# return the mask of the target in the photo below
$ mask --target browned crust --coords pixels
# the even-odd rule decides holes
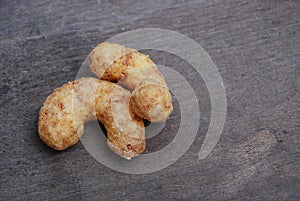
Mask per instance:
[[[108,134],[108,146],[115,152],[121,156],[128,159],[137,155],[144,151],[146,146],[145,139],[145,133],[142,119],[136,116],[129,106],[130,92],[115,84],[105,81],[101,81],[94,78],[82,78],[68,83],[57,89],[48,96],[40,110],[38,122],[38,130],[40,138],[49,146],[57,150],[63,150],[77,143],[82,135],[85,122],[90,120],[97,119],[104,124]]]
[[[159,71],[154,62],[146,55],[132,49],[127,48],[121,45],[112,43],[105,42],[100,44],[95,48],[94,48],[89,57],[90,68],[99,78],[120,83],[132,91],[134,95],[131,101],[132,106],[137,115],[152,122],[160,122],[166,120],[173,110],[172,102],[172,98],[167,86],[162,75]],[[152,101],[157,97],[160,101]],[[145,96],[151,99],[146,100]],[[143,89],[147,88],[147,92]],[[143,87],[143,86],[150,85],[147,87]],[[154,112],[155,110],[155,114],[151,114]],[[138,90],[143,90],[142,92]]]

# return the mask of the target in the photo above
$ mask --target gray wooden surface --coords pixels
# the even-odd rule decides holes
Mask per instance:
[[[1,80],[0,84],[1,96],[1,143],[0,147],[1,169],[0,200],[300,200],[300,154],[299,150],[300,118],[300,5],[299,1],[251,0],[246,1],[224,0],[128,1],[100,1],[92,0],[88,1],[70,0],[38,1],[32,0],[22,1],[0,0],[1,30]],[[80,143],[64,152],[58,152],[50,149],[41,142],[37,133],[37,119],[40,106],[53,89],[75,78],[82,62],[95,45],[121,32],[146,27],[163,28],[173,30],[188,36],[197,42],[209,53],[219,70],[225,84],[228,104],[227,118],[222,136],[212,153],[205,160],[198,160],[198,153],[209,125],[210,113],[210,100],[204,82],[189,65],[172,55],[152,51],[148,52],[157,63],[172,66],[188,80],[198,97],[201,114],[200,127],[195,141],[186,154],[171,166],[156,173],[141,175],[133,175],[117,172],[108,168],[94,160]],[[148,148],[150,152],[161,149],[172,139],[178,119],[175,111],[174,117],[167,124],[163,134],[149,141]]]

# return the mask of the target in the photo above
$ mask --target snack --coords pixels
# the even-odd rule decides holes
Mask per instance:
[[[148,56],[132,49],[127,48],[118,44],[105,42],[100,44],[95,48],[94,48],[89,57],[90,68],[100,79],[109,81],[118,82],[132,91],[132,95],[130,101],[130,103],[135,113],[139,116],[151,122],[158,122],[165,121],[171,113],[173,109],[171,95],[162,75],[152,60],[148,58]]]
[[[145,140],[145,131],[143,121],[131,109],[129,103],[131,95],[129,91],[116,84],[106,81],[99,80],[95,78],[80,78],[80,79],[70,82],[56,89],[53,93],[48,96],[40,110],[38,122],[38,130],[40,138],[49,146],[57,150],[63,150],[77,143],[82,135],[84,130],[84,123],[91,120],[98,120],[103,124],[107,132],[107,144],[114,152],[123,157],[129,159],[139,154],[145,150],[146,143]]]

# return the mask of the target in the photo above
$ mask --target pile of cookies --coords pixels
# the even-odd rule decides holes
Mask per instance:
[[[93,49],[89,56],[89,64],[90,70],[100,79],[89,77],[84,77],[68,83],[54,90],[54,92],[47,97],[39,112],[38,127],[39,136],[47,145],[57,150],[63,150],[77,143],[84,132],[84,123],[91,120],[98,120],[103,124],[107,132],[107,143],[111,150],[122,157],[129,159],[142,153],[146,149],[145,131],[143,119],[153,122],[161,122],[167,120],[173,109],[172,102],[172,98],[166,83],[162,75],[155,64],[148,56],[137,51],[118,44],[103,42]]]

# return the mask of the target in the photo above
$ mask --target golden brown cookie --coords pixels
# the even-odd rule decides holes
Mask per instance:
[[[162,75],[153,61],[146,55],[132,49],[127,48],[121,45],[112,43],[105,42],[100,44],[95,48],[92,51],[89,57],[90,68],[100,79],[118,82],[132,91],[132,97],[130,101],[134,112],[139,116],[152,122],[160,122],[166,120],[173,110],[172,102],[172,98],[167,86]]]
[[[129,103],[131,95],[129,91],[113,83],[92,78],[80,78],[80,79],[70,82],[56,89],[53,93],[48,96],[40,110],[38,122],[38,130],[40,138],[49,146],[57,150],[63,150],[77,143],[82,135],[84,130],[84,123],[90,120],[99,120],[104,126],[107,132],[108,139],[107,144],[114,152],[127,159],[136,156],[145,150],[145,131],[143,121],[131,109]]]

